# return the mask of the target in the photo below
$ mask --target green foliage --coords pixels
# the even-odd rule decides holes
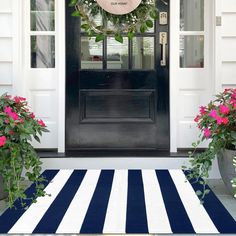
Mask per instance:
[[[215,100],[210,102],[207,106],[200,107],[200,114],[198,114],[194,120],[197,124],[200,131],[199,140],[195,143],[192,144],[194,151],[189,153],[190,161],[190,170],[187,175],[188,180],[191,180],[200,183],[202,186],[202,190],[198,190],[197,194],[203,202],[204,196],[210,192],[206,188],[207,180],[209,176],[209,172],[212,167],[212,163],[216,156],[216,155],[227,148],[228,149],[236,150],[236,89],[227,89],[222,93],[217,94]],[[205,151],[201,152],[196,152],[198,147],[203,141],[208,141],[208,147]],[[232,182],[233,187],[236,187],[236,178]],[[185,170],[189,170],[189,167],[181,167]],[[236,160],[233,164],[236,165]]]
[[[104,10],[97,4],[96,0],[71,0],[68,6],[76,9],[71,16],[80,17],[82,22],[81,28],[83,28],[87,33],[89,37],[95,37],[96,42],[102,41],[106,36],[114,36],[116,41],[123,43],[123,37],[128,37],[131,41],[137,32],[144,33],[150,28],[154,26],[154,22],[158,17],[158,10],[155,5],[155,0],[142,0],[139,6],[135,10],[130,13],[123,15],[117,15],[109,13]],[[101,25],[97,25],[95,19],[102,16],[102,21]]]
[[[236,178],[234,178],[234,180],[233,178],[231,182],[234,190],[234,196],[236,199]],[[236,171],[236,157],[235,155],[233,162],[233,164],[235,168],[235,173]]]
[[[46,180],[40,176],[41,170],[41,164],[42,164],[30,142],[31,142],[33,138],[40,142],[39,136],[41,136],[43,132],[48,132],[44,123],[42,120],[36,120],[34,114],[29,111],[25,98],[19,97],[13,97],[3,94],[0,98],[0,173],[3,178],[4,184],[4,189],[8,194],[7,202],[11,208],[15,200],[19,198],[21,199],[22,206],[24,206],[24,200],[26,197],[24,193],[24,189],[21,184],[25,179],[22,175],[22,171],[26,170],[26,179],[32,182],[36,183],[36,192],[32,199],[32,203],[38,197],[45,195],[43,183]]]

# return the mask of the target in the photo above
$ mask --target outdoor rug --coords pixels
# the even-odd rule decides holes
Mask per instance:
[[[74,233],[89,234],[122,234],[127,233],[131,234],[138,233],[149,234],[168,233],[180,233],[184,234],[191,233],[210,234],[227,233],[236,234],[236,223],[211,190],[202,206],[195,192],[199,187],[198,185],[191,185],[186,179],[183,170],[47,170],[42,174],[49,180],[44,189],[52,196],[40,197],[36,203],[31,205],[27,210],[20,208],[20,202],[15,203],[17,210],[11,209],[7,209],[0,218],[0,233],[18,234],[43,233],[51,233],[70,234]],[[29,198],[34,192],[35,186],[33,185],[25,191]]]

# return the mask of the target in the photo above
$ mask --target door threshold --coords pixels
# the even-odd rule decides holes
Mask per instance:
[[[167,150],[93,150],[89,149],[91,150],[68,150],[64,153],[58,153],[57,151],[41,150],[37,150],[37,152],[40,158],[77,158],[75,157],[82,158],[97,158],[95,157],[104,158],[120,158],[124,157],[135,158],[145,157],[162,158],[169,158],[188,157],[188,151],[190,150],[179,150],[175,153],[173,153]]]

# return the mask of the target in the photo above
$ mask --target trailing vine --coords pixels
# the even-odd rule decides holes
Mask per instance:
[[[145,33],[150,28],[154,28],[154,20],[158,18],[158,11],[155,5],[155,0],[142,0],[140,4],[136,9],[131,12],[127,14],[121,15],[117,15],[109,13],[99,6],[96,0],[71,0],[69,6],[75,8],[74,12],[73,12],[71,16],[80,17],[82,22],[80,27],[85,30],[89,37],[95,37],[96,42],[102,41],[106,36],[114,36],[116,41],[123,43],[123,37],[127,36],[130,40],[134,37],[135,33]],[[102,18],[101,23],[98,24],[95,20],[99,16]]]
[[[231,183],[232,181],[232,186],[234,189],[234,196],[236,199],[236,178],[232,179]],[[235,168],[235,173],[236,171],[236,157],[235,155],[233,162],[233,164]]]

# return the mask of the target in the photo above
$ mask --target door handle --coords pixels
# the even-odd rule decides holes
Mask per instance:
[[[159,42],[161,46],[162,53],[161,54],[161,58],[162,56],[160,63],[161,66],[166,66],[166,53],[167,37],[167,32],[160,32],[159,35]]]

